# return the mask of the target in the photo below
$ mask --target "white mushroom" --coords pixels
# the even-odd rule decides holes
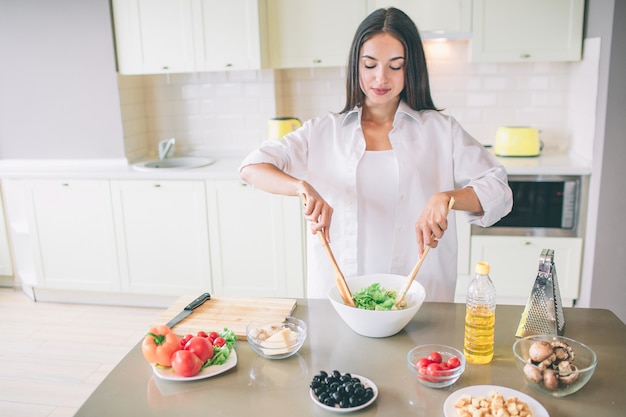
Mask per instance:
[[[542,370],[538,369],[537,367],[530,363],[528,363],[524,366],[523,371],[526,377],[531,381],[535,383],[540,383],[543,379]]]
[[[558,386],[558,380],[557,376],[553,370],[549,369],[545,369],[543,372],[543,383],[546,388],[551,391],[557,390]]]
[[[570,362],[574,360],[574,352],[572,348],[566,343],[561,341],[552,341],[553,350],[555,354],[558,361],[566,360],[570,361]]]
[[[551,343],[543,341],[536,341],[530,346],[529,351],[529,355],[531,360],[535,362],[541,362],[547,359],[553,352],[553,347]]]
[[[578,378],[578,370],[576,366],[572,364],[568,361],[561,361],[558,366],[558,374],[559,382],[566,385],[569,385],[575,382]]]

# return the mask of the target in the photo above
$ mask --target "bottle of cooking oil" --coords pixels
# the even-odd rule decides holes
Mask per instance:
[[[488,262],[477,262],[475,269],[475,274],[469,285],[467,294],[466,305],[465,331],[464,344],[464,354],[468,362],[478,364],[485,364],[492,361],[494,352],[494,335],[496,300],[496,293],[494,285],[489,276],[490,268]]]

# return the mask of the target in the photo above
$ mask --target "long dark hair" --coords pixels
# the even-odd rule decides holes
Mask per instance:
[[[399,99],[404,100],[413,110],[438,110],[435,106],[431,97],[426,61],[422,42],[416,25],[404,12],[396,8],[390,7],[376,10],[366,17],[359,26],[353,39],[348,59],[346,90],[346,103],[341,113],[345,113],[351,110],[356,106],[363,106],[365,96],[360,86],[359,79],[359,66],[361,47],[369,39],[376,34],[387,33],[402,43],[405,53],[405,85]]]

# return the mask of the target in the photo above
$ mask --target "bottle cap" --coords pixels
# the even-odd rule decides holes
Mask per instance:
[[[488,263],[486,262],[477,262],[476,266],[475,267],[475,272],[478,274],[484,275],[488,275],[490,271],[490,267]]]

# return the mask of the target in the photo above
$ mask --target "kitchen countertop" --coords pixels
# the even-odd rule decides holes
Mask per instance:
[[[191,169],[159,169],[151,171],[138,171],[124,159],[62,160],[0,160],[0,178],[27,179],[53,179],[57,178],[70,179],[157,179],[168,180],[221,179],[239,179],[238,168],[245,155],[228,154],[215,156],[216,162],[208,166]],[[498,159],[506,168],[509,175],[589,175],[591,171],[591,164],[582,159],[558,150],[544,151],[540,157],[499,157]]]
[[[367,377],[378,386],[379,396],[375,403],[356,414],[366,416],[442,416],[442,404],[452,392],[464,387],[483,384],[502,386],[521,391],[542,403],[551,416],[586,416],[605,417],[621,415],[626,407],[626,362],[623,357],[626,340],[626,326],[611,311],[599,309],[565,308],[566,336],[584,342],[594,349],[598,356],[598,365],[594,377],[579,392],[560,399],[537,393],[526,387],[516,367],[511,349],[523,306],[498,305],[496,314],[495,357],[489,365],[469,365],[459,381],[449,388],[437,390],[424,387],[413,379],[406,366],[406,354],[413,346],[430,343],[440,343],[462,348],[465,304],[426,303],[404,330],[392,337],[379,339],[363,337],[351,331],[337,315],[328,300],[300,299],[293,314],[308,323],[308,338],[299,352],[290,358],[282,360],[261,359],[244,341],[238,341],[235,346],[239,361],[235,368],[217,376],[196,381],[182,382],[163,381],[153,375],[151,367],[143,360],[139,342],[101,383],[78,411],[77,416],[201,416],[330,416],[335,414],[319,408],[310,398],[308,385],[312,377],[321,370],[349,372]]]

